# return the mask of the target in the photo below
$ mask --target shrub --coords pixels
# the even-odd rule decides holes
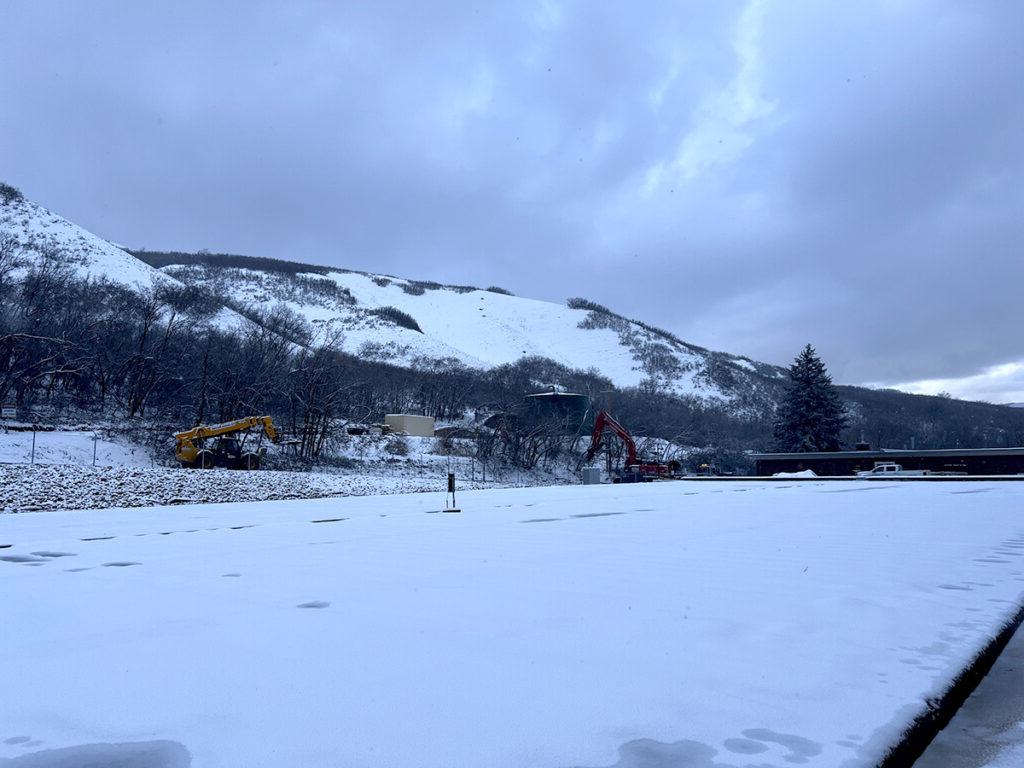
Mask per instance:
[[[670,332],[639,320],[627,318],[602,305],[584,298],[569,298],[566,303],[569,308],[585,310],[598,313],[630,323],[652,334],[672,343],[686,348],[693,352],[700,353],[708,353],[706,349],[684,341],[674,334]],[[606,327],[594,322],[583,321],[588,325],[581,323],[579,327]]]
[[[408,456],[410,449],[407,441],[404,437],[398,436],[394,436],[384,445],[384,450],[388,453],[395,456]]]
[[[568,299],[566,303],[569,308],[598,312],[610,315],[619,316],[606,307],[597,303],[584,298],[576,297]]]
[[[400,286],[406,294],[416,296],[425,294],[425,289],[422,285],[415,283],[405,283]]]
[[[388,278],[376,276],[371,279],[376,285],[383,288],[388,286],[392,283]]]
[[[422,333],[422,330],[413,317],[406,313],[392,306],[387,306],[371,310],[370,313],[396,325],[418,332]]]
[[[8,204],[12,202],[19,202],[25,199],[21,191],[14,187],[0,181],[0,198],[4,204]]]
[[[438,455],[448,456],[452,455],[454,448],[454,443],[450,435],[445,435],[437,436],[434,440],[432,452]]]
[[[497,286],[490,286],[485,289],[486,291],[494,293],[499,294],[510,296],[514,296],[515,294],[508,290]]]

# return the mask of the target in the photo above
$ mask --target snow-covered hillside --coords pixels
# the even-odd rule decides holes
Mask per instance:
[[[37,258],[46,252],[74,267],[80,277],[103,278],[139,289],[147,289],[162,282],[173,282],[169,278],[118,247],[26,198],[9,200],[0,206],[0,233],[14,236],[22,248],[23,257],[27,259]]]
[[[198,264],[165,266],[161,271],[187,283],[212,287],[225,295],[238,295],[241,287],[249,300],[262,308],[285,306],[321,329],[338,329],[343,333],[345,350],[364,358],[407,366],[430,365],[447,358],[470,367],[486,369],[530,357],[548,358],[570,368],[596,371],[620,386],[651,386],[680,395],[725,404],[769,388],[771,380],[784,376],[782,369],[726,354],[712,352],[683,342],[667,333],[626,319],[597,307],[579,308],[463,286],[449,286],[344,270],[293,273]],[[415,321],[402,324],[386,317],[390,307]]]
[[[0,196],[0,237],[13,239],[17,247],[16,257],[22,265],[18,271],[22,271],[48,257],[60,264],[70,266],[77,277],[106,281],[124,286],[138,292],[149,291],[160,286],[184,287],[178,280],[155,269],[121,248],[22,196]],[[247,324],[247,320],[228,308],[223,308],[206,321],[221,327],[235,327]]]
[[[14,238],[27,264],[49,257],[72,266],[78,276],[105,280],[144,292],[159,286],[202,286],[234,304],[248,304],[261,313],[284,306],[324,332],[341,331],[345,350],[364,359],[412,367],[434,367],[455,361],[465,366],[483,370],[529,357],[547,358],[569,368],[595,371],[622,387],[641,386],[721,405],[743,406],[772,400],[775,382],[784,377],[784,370],[725,353],[717,353],[683,342],[671,334],[615,314],[590,302],[578,301],[569,306],[464,286],[451,286],[352,271],[291,265],[279,270],[218,266],[209,263],[171,264],[159,269],[37,204],[19,196],[7,196],[0,207],[0,234]],[[226,306],[210,321],[222,326],[250,322]]]

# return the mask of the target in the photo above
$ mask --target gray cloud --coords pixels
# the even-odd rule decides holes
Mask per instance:
[[[964,378],[993,365],[1024,359],[1020,289],[1024,281],[1024,101],[1020,93],[1024,9],[1016,2],[729,3],[648,2],[631,7],[554,1],[529,4],[176,3],[171,5],[13,0],[5,4],[0,40],[0,173],[33,198],[113,240],[139,247],[221,250],[298,259],[452,282],[505,285],[520,294],[558,300],[581,294],[666,327],[695,342],[785,364],[807,340],[816,344],[840,380],[890,383]]]

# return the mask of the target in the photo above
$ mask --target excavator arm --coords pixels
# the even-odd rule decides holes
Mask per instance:
[[[672,478],[679,468],[679,462],[673,461],[666,463],[641,461],[638,456],[636,443],[628,431],[608,413],[602,410],[597,413],[592,434],[591,444],[580,464],[592,461],[602,446],[605,433],[611,431],[626,447],[627,454],[622,473],[617,475],[614,482],[628,482],[645,481],[655,478]]]
[[[610,431],[622,441],[626,448],[627,454],[625,465],[628,468],[638,463],[636,446],[635,442],[627,430],[608,413],[603,410],[597,413],[592,434],[592,441],[586,455],[585,461],[590,462],[601,448],[603,441],[603,435],[606,430]]]

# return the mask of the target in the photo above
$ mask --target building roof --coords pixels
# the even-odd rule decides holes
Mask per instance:
[[[789,460],[810,459],[814,460],[872,458],[887,459],[918,457],[1003,456],[1024,456],[1024,447],[1010,447],[1012,448],[950,449],[931,449],[927,450],[891,449],[865,450],[822,452],[772,453],[755,453],[751,456],[756,460]]]

